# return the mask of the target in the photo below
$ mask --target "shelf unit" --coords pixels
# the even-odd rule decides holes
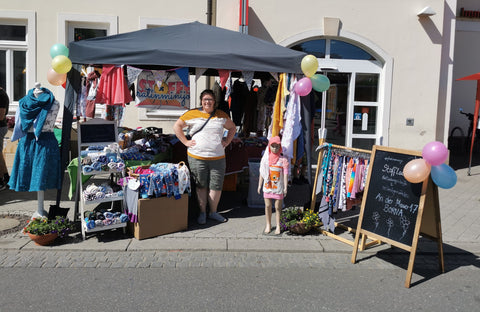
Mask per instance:
[[[82,166],[82,159],[81,152],[83,148],[94,146],[106,146],[113,143],[116,143],[117,129],[116,122],[103,120],[97,118],[78,124],[78,156],[77,179],[77,184],[79,188],[80,215],[82,236],[84,240],[87,233],[91,233],[114,229],[121,228],[125,230],[127,223],[125,222],[100,226],[89,229],[87,226],[84,216],[86,206],[95,205],[107,202],[112,202],[111,209],[115,201],[121,201],[122,206],[120,211],[124,212],[123,203],[123,196],[114,196],[97,200],[87,201],[83,198],[84,184],[82,179],[82,175],[96,176],[102,180],[102,176],[107,176],[106,181],[113,175],[118,179],[118,177],[123,177],[123,170],[120,171],[111,169],[104,171],[92,171],[87,173],[83,173]],[[118,154],[117,159],[120,157]]]

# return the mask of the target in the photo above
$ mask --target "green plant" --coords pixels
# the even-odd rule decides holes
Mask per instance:
[[[286,231],[290,229],[290,227],[299,222],[303,217],[303,213],[302,208],[296,207],[290,207],[288,208],[283,210],[281,214],[280,222],[280,226],[282,231]]]
[[[59,216],[52,220],[49,220],[45,217],[34,218],[28,221],[27,225],[23,228],[23,233],[28,233],[36,235],[43,235],[51,233],[58,233],[58,237],[63,237],[67,235],[71,231],[73,227],[73,223],[67,218]]]
[[[303,217],[300,222],[304,223],[307,228],[309,228],[322,225],[321,224],[321,222],[317,213],[310,209],[306,209],[303,214]]]

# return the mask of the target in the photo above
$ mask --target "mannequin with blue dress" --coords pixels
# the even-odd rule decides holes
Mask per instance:
[[[19,140],[11,173],[9,183],[10,189],[19,192],[37,192],[38,202],[37,212],[34,213],[33,217],[45,217],[49,214],[44,210],[44,191],[50,189],[59,189],[61,186],[61,171],[60,150],[53,131],[60,106],[50,90],[44,88],[37,82],[34,88],[28,91],[27,95],[19,100],[19,108],[16,113],[15,120],[15,125],[11,141]]]

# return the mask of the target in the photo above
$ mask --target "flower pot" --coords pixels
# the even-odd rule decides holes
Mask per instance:
[[[52,233],[41,235],[37,235],[29,233],[28,234],[30,238],[36,245],[45,246],[50,244],[58,237],[58,233]]]
[[[295,234],[303,235],[309,232],[312,228],[312,227],[306,225],[306,224],[299,222],[289,228],[289,231]]]

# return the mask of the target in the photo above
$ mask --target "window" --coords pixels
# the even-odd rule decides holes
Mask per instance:
[[[33,86],[35,82],[36,72],[36,23],[35,12],[31,11],[14,11],[0,10],[0,86],[6,90],[11,102],[9,114],[14,115],[18,107],[18,101],[25,96],[28,86]]]
[[[304,52],[315,56],[318,58],[325,58],[326,52],[326,40],[324,39],[321,39],[317,40],[313,40],[301,43],[292,47],[291,49]]]
[[[107,35],[107,30],[105,29],[97,29],[83,28],[75,27],[73,28],[74,34],[74,41],[78,41],[88,39],[100,37],[103,37]]]
[[[318,58],[343,59],[358,60],[376,60],[371,54],[359,47],[344,41],[337,40],[331,39],[318,39],[304,42],[291,47],[291,49],[304,52],[310,54],[314,55]]]
[[[26,49],[26,26],[11,25],[3,24],[0,27],[0,86],[5,89],[12,101],[17,101],[26,94]]]

